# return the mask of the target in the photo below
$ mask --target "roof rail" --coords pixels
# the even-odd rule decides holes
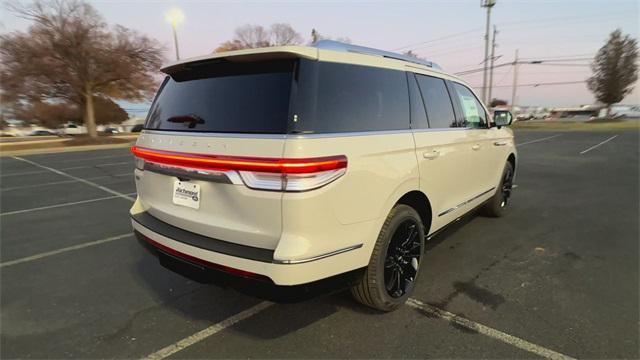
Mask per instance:
[[[435,69],[442,70],[442,69],[438,64],[406,55],[377,49],[373,48],[349,44],[332,40],[321,40],[316,42],[313,46],[319,49],[324,49],[336,51],[349,52],[371,55],[406,61],[430,67]]]

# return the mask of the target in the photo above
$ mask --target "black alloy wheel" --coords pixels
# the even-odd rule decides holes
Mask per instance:
[[[394,298],[399,298],[412,290],[415,281],[419,267],[421,255],[421,242],[418,233],[422,227],[413,219],[407,219],[398,225],[392,237],[388,247],[384,265],[384,273],[385,287],[388,294]]]

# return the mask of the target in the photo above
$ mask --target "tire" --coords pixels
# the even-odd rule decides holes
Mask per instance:
[[[513,184],[512,184],[514,172],[513,165],[509,162],[507,162],[503,171],[499,186],[498,187],[496,192],[492,198],[485,203],[483,210],[484,215],[491,217],[502,217],[506,212],[511,194]]]
[[[357,301],[372,308],[386,312],[393,311],[406,302],[413,290],[419,275],[419,266],[425,247],[424,226],[418,213],[411,207],[400,203],[394,207],[386,218],[378,237],[369,263],[363,276],[356,285],[351,288],[352,294]]]

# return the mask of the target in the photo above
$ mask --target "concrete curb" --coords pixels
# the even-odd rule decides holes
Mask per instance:
[[[19,156],[27,155],[44,154],[64,153],[69,152],[87,151],[98,150],[116,149],[121,148],[127,148],[133,145],[133,142],[129,143],[112,144],[104,145],[84,145],[80,146],[60,147],[53,148],[31,149],[20,150],[6,151],[0,151],[0,157]]]

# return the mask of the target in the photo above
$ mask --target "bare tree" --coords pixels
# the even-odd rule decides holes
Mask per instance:
[[[91,5],[80,0],[61,0],[47,1],[37,0],[31,4],[23,5],[17,2],[8,7],[19,16],[32,21],[31,27],[25,32],[15,32],[0,36],[0,79],[2,83],[2,93],[9,102],[42,101],[46,99],[56,99],[73,103],[84,109],[83,119],[91,137],[97,136],[94,96],[132,100],[141,100],[151,96],[156,83],[152,73],[158,69],[162,60],[162,48],[156,41],[121,26],[110,29]]]
[[[299,33],[296,32],[289,24],[283,23],[276,23],[270,26],[271,44],[273,46],[296,45],[300,44],[303,40]]]
[[[302,44],[303,38],[289,24],[283,23],[276,23],[271,25],[267,31],[263,26],[247,24],[236,29],[234,34],[234,38],[219,45],[213,52],[221,52],[251,48],[292,45]]]
[[[240,27],[235,30],[235,35],[234,40],[236,40],[246,48],[251,48],[266,47],[270,46],[270,35],[268,31],[264,29],[264,27],[257,25],[252,25],[248,24]]]
[[[229,40],[219,45],[214,51],[215,52],[221,52],[237,50],[246,49],[245,45],[240,42],[241,41],[235,40]]]
[[[638,78],[638,65],[636,62],[638,58],[638,51],[637,40],[632,38],[628,35],[623,36],[619,29],[611,33],[608,41],[598,52],[592,65],[593,76],[589,78],[587,83],[589,88],[594,94],[596,99],[607,106],[607,117],[610,113],[611,105],[619,102],[623,100],[625,96],[633,90],[633,86]]]

